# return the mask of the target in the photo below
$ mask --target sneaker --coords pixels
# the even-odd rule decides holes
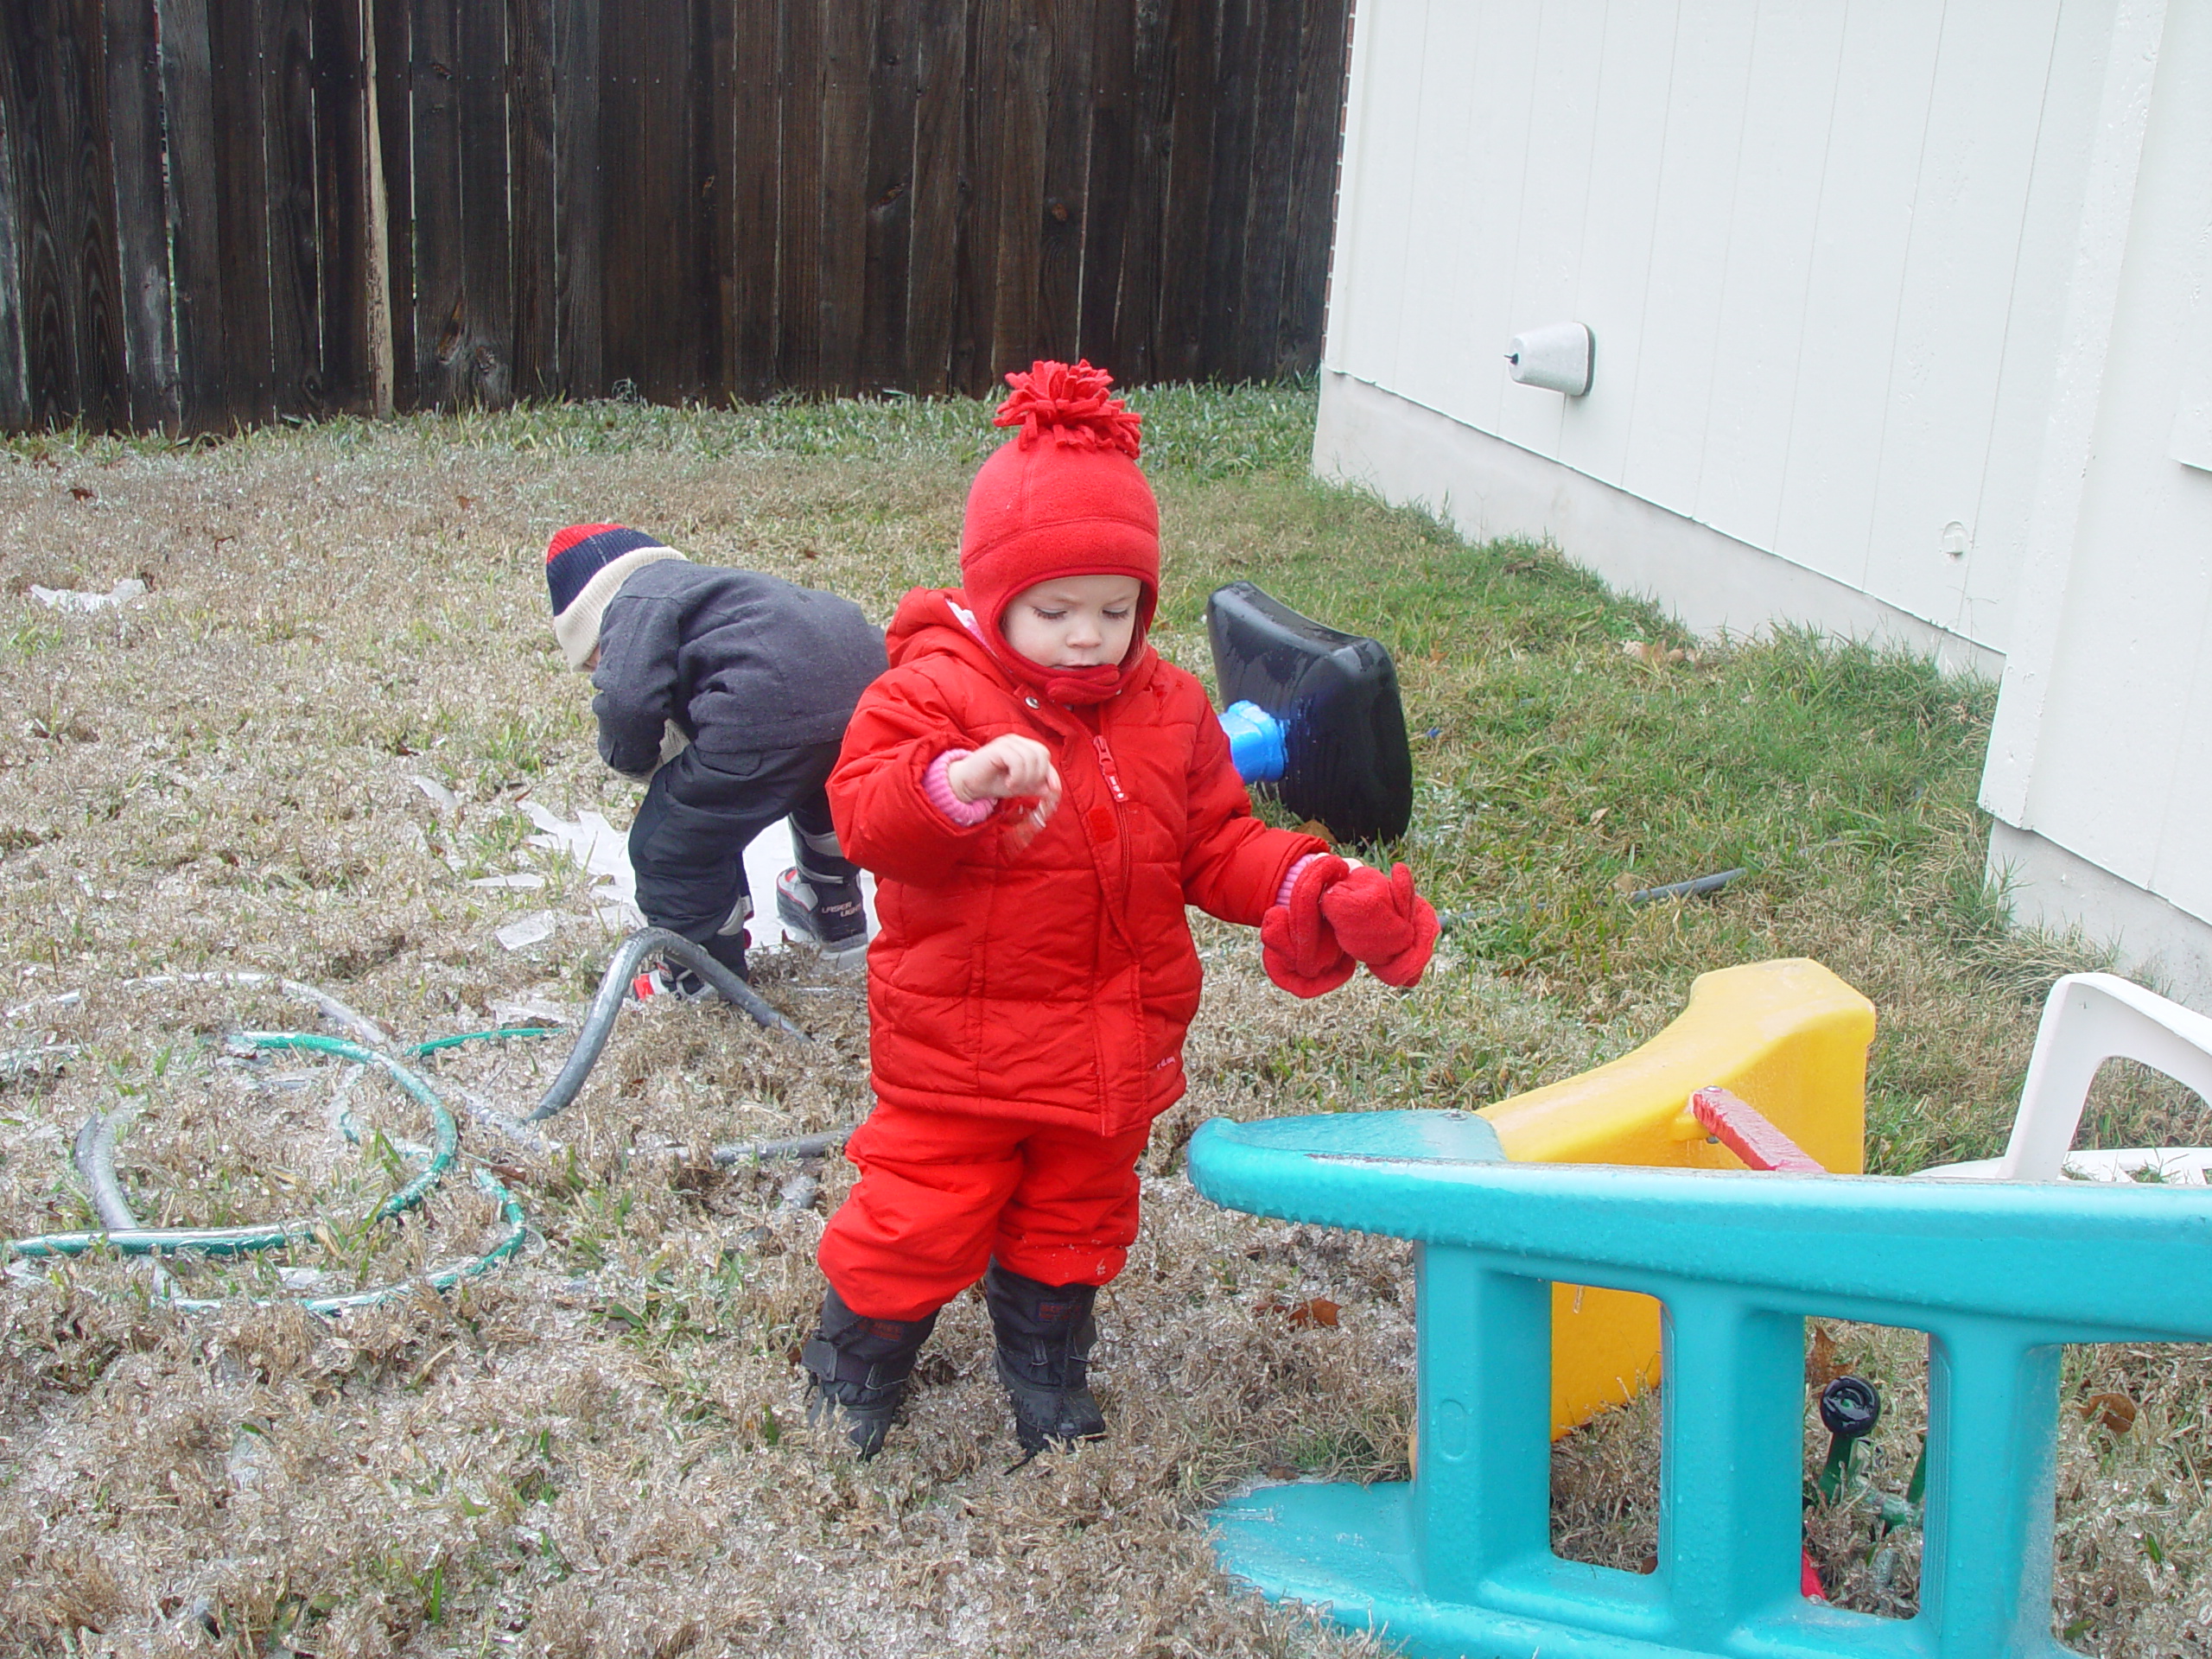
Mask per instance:
[[[817,945],[825,955],[840,960],[857,957],[866,950],[868,933],[866,910],[857,880],[841,883],[814,882],[795,867],[785,870],[777,880],[778,918],[791,937]]]
[[[718,995],[702,977],[689,969],[672,969],[664,963],[636,976],[631,983],[630,999],[639,1001],[663,996],[680,1002],[715,997]]]

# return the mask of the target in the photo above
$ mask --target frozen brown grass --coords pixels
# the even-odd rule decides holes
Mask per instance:
[[[804,1425],[793,1356],[819,1301],[812,1247],[850,1172],[827,1159],[815,1204],[784,1203],[791,1167],[715,1169],[711,1147],[849,1123],[867,1108],[859,982],[771,957],[761,988],[817,1039],[791,1045],[716,1007],[628,1014],[582,1096],[540,1142],[507,1137],[468,1105],[524,1109],[549,1080],[563,1045],[486,1044],[424,1063],[461,1109],[464,1148],[509,1181],[533,1228],[521,1259],[464,1288],[324,1321],[246,1296],[383,1282],[476,1253],[498,1228],[459,1171],[404,1227],[353,1225],[404,1170],[333,1131],[335,1096],[387,1138],[424,1139],[423,1113],[386,1084],[305,1054],[235,1055],[226,1033],[314,1027],[312,1013],[272,990],[136,978],[247,969],[315,982],[412,1042],[582,1001],[612,946],[574,868],[528,849],[522,798],[626,821],[636,791],[596,765],[584,685],[554,655],[538,558],[553,528],[601,518],[648,526],[701,558],[748,564],[851,594],[880,619],[909,584],[950,580],[961,493],[989,440],[973,404],[709,414],[602,408],[263,433],[194,451],[55,440],[0,450],[0,992],[6,1052],[70,1045],[74,1057],[0,1081],[0,1236],[89,1224],[68,1142],[86,1116],[123,1110],[118,1167],[145,1220],[189,1224],[320,1214],[325,1236],[274,1261],[175,1269],[189,1287],[241,1296],[219,1314],[186,1317],[152,1300],[143,1269],[99,1258],[0,1281],[0,1653],[1353,1655],[1374,1646],[1238,1593],[1211,1565],[1205,1508],[1255,1480],[1402,1477],[1411,1393],[1410,1280],[1403,1246],[1219,1212],[1190,1192],[1179,1154],[1205,1116],[1497,1098],[1619,1053],[1672,1017],[1688,974],[1744,950],[1819,954],[1883,1006],[1887,1088],[1986,1129],[2024,1061],[2033,1002],[1951,955],[1933,889],[1872,914],[1848,883],[1756,896],[1706,945],[1698,912],[1647,912],[1586,972],[1494,963],[1452,940],[1414,997],[1363,982],[1311,1005],[1268,988],[1248,934],[1202,926],[1210,990],[1190,1051],[1191,1099],[1161,1122],[1145,1167],[1146,1232],[1101,1308],[1109,1443],[1020,1466],[973,1297],[948,1308],[891,1449],[864,1466]],[[2122,1391],[2141,1408],[2125,1434],[2066,1413],[2061,1622],[2106,1654],[2198,1653],[2204,1390],[2195,1356],[2152,1350],[2081,1357],[2067,1398]],[[1170,541],[1162,648],[1202,668],[1197,596],[1286,560],[1402,570],[1442,557],[1433,525],[1302,480],[1281,432],[1310,416],[1291,392],[1165,398],[1149,427]],[[1561,1548],[1634,1569],[1650,1548],[1654,1402],[1563,1441],[1555,1466]],[[1864,1525],[1838,1514],[1815,1530],[1833,1586],[1859,1605],[1910,1592],[1910,1568],[1876,1585]],[[1893,1435],[1911,1434],[1912,1339],[1872,1333],[1862,1361],[1899,1399]],[[103,591],[136,575],[150,591],[123,609],[68,616],[35,602],[30,586]],[[2186,1105],[2123,1077],[2100,1096],[2114,1133]],[[1403,654],[1417,708],[1449,707],[1456,668]],[[559,923],[545,944],[507,952],[493,931],[540,909]],[[1340,1306],[1335,1326],[1291,1321],[1280,1310],[1315,1296]],[[544,878],[535,891],[469,885],[516,872]]]

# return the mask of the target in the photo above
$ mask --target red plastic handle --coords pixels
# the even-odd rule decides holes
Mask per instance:
[[[1689,1108],[1699,1122],[1751,1169],[1795,1174],[1818,1174],[1829,1173],[1764,1116],[1732,1093],[1718,1087],[1707,1087],[1692,1093]]]

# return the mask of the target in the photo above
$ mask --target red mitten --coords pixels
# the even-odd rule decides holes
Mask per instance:
[[[1277,985],[1302,998],[1316,997],[1344,983],[1356,969],[1355,961],[1339,944],[1324,912],[1323,894],[1348,874],[1346,862],[1332,855],[1313,855],[1297,875],[1286,899],[1266,911],[1260,926],[1263,969]]]
[[[1417,982],[1431,957],[1440,929],[1434,908],[1415,893],[1409,869],[1399,862],[1388,877],[1368,867],[1353,869],[1320,894],[1321,909],[1339,945],[1387,984],[1408,988]]]

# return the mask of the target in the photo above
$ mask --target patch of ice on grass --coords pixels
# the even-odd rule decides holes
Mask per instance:
[[[572,1022],[574,1016],[570,1011],[541,995],[527,995],[512,1000],[493,999],[488,1005],[488,1010],[499,1025],[562,1025]]]
[[[53,589],[34,584],[29,589],[30,596],[50,609],[75,613],[89,613],[113,607],[120,607],[146,594],[147,583],[136,577],[119,580],[110,591],[104,593],[70,589]]]
[[[558,918],[552,911],[538,911],[528,914],[495,931],[494,938],[507,950],[517,951],[550,938],[557,925]]]
[[[563,818],[537,802],[524,799],[519,806],[543,833],[530,838],[530,846],[567,854],[594,879],[591,894],[601,918],[612,929],[626,931],[646,925],[637,903],[635,878],[627,856],[626,833],[616,831],[599,812],[586,810],[573,821]],[[793,861],[792,832],[787,817],[767,826],[747,847],[743,858],[754,911],[747,925],[756,950],[783,945],[789,937],[777,916],[776,880]],[[864,871],[861,884],[870,921],[874,923],[874,878]]]
[[[586,810],[575,821],[563,818],[536,801],[524,800],[520,808],[542,833],[529,838],[529,846],[566,854],[592,878],[590,894],[601,919],[612,929],[626,931],[645,925],[637,903],[635,878],[627,856],[626,835],[614,830],[601,813]]]

